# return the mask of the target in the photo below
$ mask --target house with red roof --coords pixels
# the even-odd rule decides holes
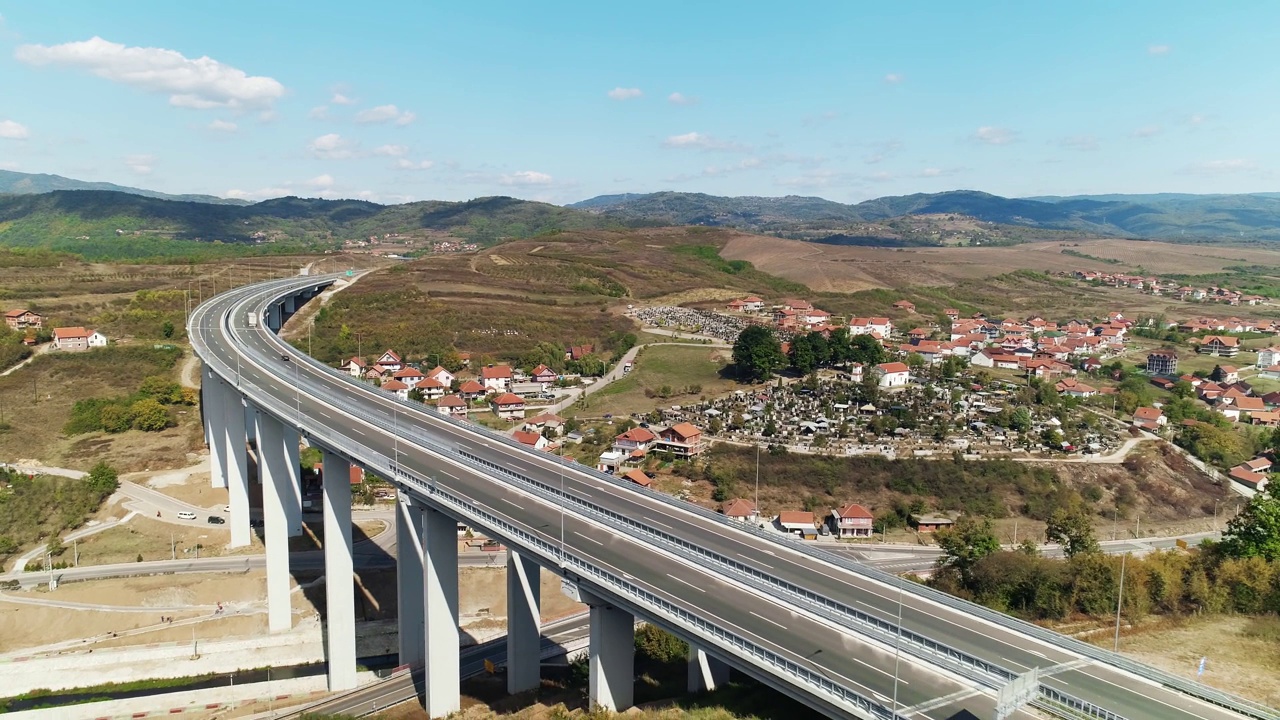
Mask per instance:
[[[354,377],[362,377],[368,365],[361,357],[353,357],[343,362],[338,368]]]
[[[461,397],[467,400],[474,400],[488,393],[485,386],[475,380],[470,379],[461,383],[459,390]]]
[[[833,534],[840,538],[861,537],[871,537],[873,533],[873,525],[874,517],[871,512],[860,504],[850,503],[839,508],[832,509],[828,520],[828,524]]]
[[[776,529],[782,532],[797,535],[804,539],[814,539],[817,535],[814,513],[806,511],[782,511],[774,519],[773,524]]]
[[[416,389],[422,392],[424,400],[436,400],[443,397],[448,391],[448,386],[444,385],[439,379],[428,377],[423,379],[416,385]]]
[[[899,362],[890,362],[877,365],[875,371],[879,379],[879,387],[886,388],[901,387],[907,385],[910,380],[910,372],[909,368],[905,363]]]
[[[458,395],[447,395],[439,400],[436,405],[437,411],[441,414],[462,418],[465,418],[467,414],[467,402]]]
[[[480,369],[481,382],[486,389],[503,392],[509,389],[513,379],[512,367],[503,365],[489,365]]]
[[[550,445],[549,441],[539,433],[520,430],[513,432],[513,438],[522,445],[534,450],[542,450]]]
[[[669,452],[676,457],[686,459],[698,456],[704,449],[704,444],[702,440],[702,431],[692,424],[687,422],[681,422],[659,431],[655,449]]]
[[[539,364],[530,374],[531,378],[533,382],[548,384],[556,382],[558,378],[558,374],[544,364]]]
[[[491,402],[491,408],[495,415],[503,419],[512,420],[523,419],[526,406],[524,399],[517,395],[509,393],[503,393],[494,398]]]
[[[647,428],[635,427],[616,435],[612,446],[614,450],[629,453],[638,451],[643,455],[657,440],[657,436]]]
[[[1167,419],[1163,414],[1161,410],[1153,407],[1139,407],[1134,413],[1132,419],[1132,425],[1154,432],[1164,427],[1167,423]]]
[[[433,378],[437,380],[446,387],[451,387],[455,379],[455,375],[443,367],[438,365],[424,374],[428,378]]]
[[[650,487],[652,483],[652,479],[641,470],[633,468],[628,470],[620,475],[620,477],[642,487]]]
[[[419,369],[412,367],[404,367],[393,373],[392,377],[397,380],[403,383],[411,389],[417,386],[426,377]]]
[[[5,320],[8,327],[16,331],[24,331],[30,329],[42,329],[43,317],[37,313],[26,309],[15,309],[5,312]]]
[[[738,522],[749,523],[755,523],[758,519],[758,512],[754,502],[744,499],[735,499],[725,502],[722,506],[721,510],[727,519]]]
[[[407,400],[410,388],[403,382],[394,378],[382,381],[381,389],[394,394],[401,400]]]
[[[403,368],[404,365],[400,356],[392,350],[388,349],[378,359],[375,364],[380,365],[387,370],[393,373]]]
[[[1055,385],[1055,388],[1059,394],[1072,397],[1087,398],[1098,394],[1098,390],[1074,378],[1064,378]]]

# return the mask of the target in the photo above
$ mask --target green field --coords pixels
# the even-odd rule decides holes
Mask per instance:
[[[696,346],[660,345],[643,349],[637,357],[634,371],[589,398],[586,410],[576,406],[568,412],[582,416],[598,417],[606,414],[625,415],[637,412],[648,412],[658,407],[694,402],[703,397],[714,397],[742,387],[737,381],[722,376],[728,363],[728,351]],[[698,392],[688,392],[691,386]]]

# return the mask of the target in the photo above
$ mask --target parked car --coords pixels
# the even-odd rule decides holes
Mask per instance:
[[[209,515],[206,521],[210,524],[225,524],[226,522],[225,518],[219,516],[213,515]]]
[[[196,519],[195,513],[190,511],[179,511],[177,514],[177,518],[185,520],[192,520]]]
[[[222,511],[228,513],[231,511],[230,505],[228,504],[223,506]]]

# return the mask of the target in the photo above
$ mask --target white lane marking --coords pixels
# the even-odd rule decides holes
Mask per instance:
[[[749,614],[774,625],[780,628],[785,631],[787,630],[786,626],[780,624],[753,611],[749,611]]]
[[[506,498],[502,498],[503,501],[513,506],[522,511],[526,510],[524,507]]]
[[[748,562],[757,564],[767,568],[771,570],[774,569],[773,566],[745,555],[740,554],[739,557],[743,560]]]
[[[439,472],[444,475],[456,481],[460,479],[458,477],[444,470],[440,470]]]
[[[604,546],[604,543],[600,541],[582,534],[574,530],[574,534],[584,539],[594,543],[601,546]]]
[[[351,430],[351,431],[361,435],[367,437],[365,433],[361,430],[353,426],[347,428]]]
[[[650,518],[645,518],[645,521],[669,529],[673,529],[672,526]]]
[[[673,575],[667,573],[667,577],[668,577],[701,592],[706,592],[704,589],[687,581]]]
[[[1029,649],[1025,651],[1045,659],[1048,659],[1047,656],[1040,652],[1033,650]]]
[[[767,549],[760,548],[760,552],[762,552],[768,554],[772,556],[777,557],[776,553]]]
[[[1006,663],[1022,668],[1029,668],[1029,666],[1009,660],[1008,658],[1002,657],[1002,660]]]

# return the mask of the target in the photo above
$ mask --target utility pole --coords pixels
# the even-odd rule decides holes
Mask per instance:
[[[760,447],[759,443],[756,443],[756,456],[755,479],[755,496],[754,501],[755,507],[754,509],[758,517],[760,513],[759,500],[760,461]]]
[[[1122,602],[1123,596],[1125,569],[1128,553],[1125,553],[1122,557],[1122,564],[1120,574],[1118,593],[1115,630],[1113,648],[1113,652],[1118,652]]]

